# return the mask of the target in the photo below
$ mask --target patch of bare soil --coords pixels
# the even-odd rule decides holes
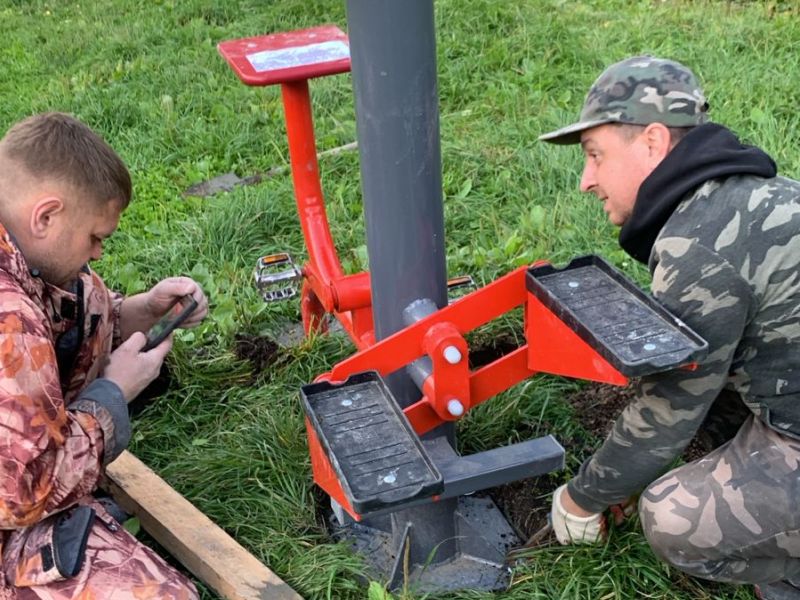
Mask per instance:
[[[543,476],[514,482],[491,489],[488,493],[505,514],[510,523],[519,533],[522,539],[527,540],[545,526],[550,509],[550,495],[563,479],[559,475],[547,474]],[[633,396],[633,389],[599,384],[590,384],[564,399],[573,406],[576,416],[583,428],[595,438],[601,440],[605,437],[619,414]],[[582,460],[590,455],[596,447],[593,442],[579,438],[559,440],[568,455],[575,456]],[[542,539],[540,543],[548,543],[553,540],[549,536]]]
[[[518,344],[514,337],[509,334],[502,334],[478,344],[472,345],[469,351],[469,367],[473,370],[486,365],[516,349]]]
[[[280,345],[268,337],[240,334],[235,334],[233,351],[237,358],[248,361],[252,366],[254,377],[291,360],[291,354],[284,352]]]
[[[523,541],[530,539],[532,535],[538,532],[546,525],[550,508],[549,496],[559,484],[559,480],[555,475],[546,474],[540,477],[521,480],[493,488],[485,491],[503,513],[508,521]]]
[[[235,334],[234,352],[238,359],[247,360],[253,365],[254,369],[260,370],[268,366],[276,361],[279,354],[279,347],[277,343],[266,337],[253,336],[244,334]]]

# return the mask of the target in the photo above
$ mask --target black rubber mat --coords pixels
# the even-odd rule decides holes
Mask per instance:
[[[702,359],[707,354],[707,345],[705,341],[617,270],[597,256],[585,256],[574,259],[565,267],[558,269],[549,264],[530,268],[526,277],[527,289],[621,373],[627,376],[640,376],[667,370]]]
[[[424,448],[379,374],[375,372],[364,372],[352,376],[345,382],[339,385],[323,382],[303,386],[301,393],[307,415],[354,510],[360,514],[393,506],[399,507],[411,500],[432,496],[441,493],[444,487],[442,477],[425,452]]]

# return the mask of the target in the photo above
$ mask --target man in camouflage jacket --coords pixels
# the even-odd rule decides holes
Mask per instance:
[[[110,292],[87,263],[100,257],[103,241],[115,231],[121,214],[131,198],[131,179],[123,162],[103,140],[82,123],[64,114],[52,113],[30,117],[11,128],[0,142],[0,405],[0,598],[64,600],[70,598],[197,598],[193,584],[123,529],[104,504],[92,497],[104,467],[124,450],[130,438],[127,404],[156,377],[172,340],[143,353],[146,332],[177,298],[190,293],[200,303],[187,325],[196,325],[207,313],[207,300],[198,285],[189,278],[166,278],[146,293],[126,298]]]
[[[611,222],[622,227],[619,242],[633,258],[650,266],[653,296],[709,342],[709,355],[695,371],[677,370],[641,378],[635,397],[618,419],[602,447],[582,465],[576,477],[555,492],[551,517],[560,542],[596,542],[603,534],[603,512],[643,490],[638,509],[646,537],[657,554],[672,565],[695,576],[721,581],[758,584],[763,598],[800,598],[800,524],[800,183],[777,175],[774,161],[760,149],[743,145],[727,128],[708,122],[706,100],[692,71],[677,62],[644,56],[627,59],[608,68],[591,87],[578,122],[539,138],[561,144],[580,143],[586,158],[580,188],[599,197]],[[716,446],[706,457],[659,476],[671,465],[699,430]]]

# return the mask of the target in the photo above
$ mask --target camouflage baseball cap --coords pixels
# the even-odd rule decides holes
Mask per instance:
[[[605,70],[591,87],[586,99],[578,122],[541,136],[540,140],[560,144],[579,144],[582,131],[607,123],[623,123],[643,125],[658,122],[670,127],[690,127],[708,122],[708,105],[696,77],[691,70],[678,62],[647,56],[637,56],[616,63]]]

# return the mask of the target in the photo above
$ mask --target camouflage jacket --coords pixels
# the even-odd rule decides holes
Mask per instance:
[[[721,389],[737,391],[749,408],[772,429],[800,440],[800,183],[786,178],[739,175],[708,180],[683,198],[658,233],[649,258],[653,296],[709,342],[709,355],[696,371],[675,370],[642,378],[637,384],[637,394],[618,419],[603,446],[583,466],[569,485],[570,496],[584,509],[598,512],[635,494],[661,474],[677,458],[695,434]]]
[[[43,282],[35,270],[29,270],[24,258],[5,229],[0,226],[0,457],[3,467],[0,483],[0,551],[9,537],[51,514],[71,505],[94,490],[104,464],[116,457],[127,446],[130,430],[125,399],[116,384],[98,376],[114,344],[119,339],[118,324],[122,297],[109,292],[99,277],[87,268],[79,275],[82,298]]]

